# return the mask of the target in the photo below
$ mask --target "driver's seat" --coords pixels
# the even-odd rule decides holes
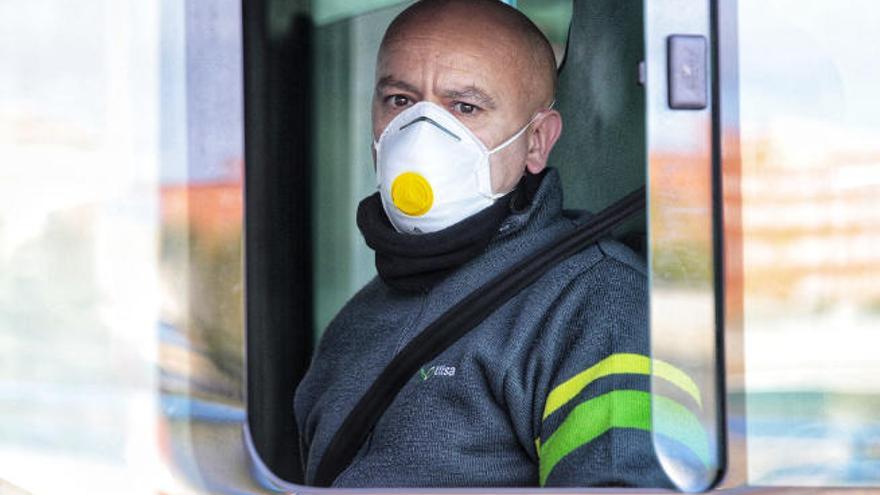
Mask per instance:
[[[559,71],[556,107],[563,116],[563,132],[550,157],[550,164],[559,169],[564,187],[566,207],[598,211],[645,183],[647,158],[646,145],[645,91],[639,80],[639,64],[644,58],[643,1],[597,0],[574,0],[572,16],[565,56]],[[641,214],[616,228],[615,236],[644,256],[646,252],[646,232],[645,215]]]

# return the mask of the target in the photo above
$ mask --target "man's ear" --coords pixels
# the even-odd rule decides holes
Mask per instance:
[[[529,146],[526,157],[526,169],[533,174],[539,173],[546,167],[550,152],[560,136],[562,129],[562,119],[559,112],[551,109],[546,111],[534,122],[532,131],[529,137]]]

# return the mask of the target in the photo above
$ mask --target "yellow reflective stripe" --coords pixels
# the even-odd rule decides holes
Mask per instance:
[[[597,379],[614,374],[638,374],[649,375],[651,371],[651,359],[643,355],[635,354],[618,353],[609,356],[593,366],[579,373],[553,389],[546,399],[542,420],[544,420],[580,393],[584,388]],[[654,373],[685,391],[695,400],[699,407],[702,407],[699,390],[695,382],[685,373],[672,365],[659,360],[654,360]]]
[[[655,359],[653,362],[653,374],[675,385],[692,397],[700,409],[702,409],[701,395],[698,387],[695,381],[682,370],[664,361]]]
[[[613,428],[629,428],[647,431],[652,431],[651,416],[652,396],[647,392],[631,390],[615,390],[601,395],[580,404],[572,410],[556,431],[540,446],[539,465],[539,485],[544,486],[550,474],[556,465],[569,454],[580,447],[585,445]],[[707,435],[699,421],[687,408],[668,398],[654,395],[653,399],[654,409],[657,416],[656,433],[673,439],[689,448],[708,468],[710,461],[710,456]],[[619,455],[627,455],[624,451]]]

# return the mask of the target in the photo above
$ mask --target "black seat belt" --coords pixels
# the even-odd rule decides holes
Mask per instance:
[[[645,205],[645,188],[641,187],[601,211],[560,241],[540,250],[501,273],[454,305],[411,340],[389,363],[348,415],[324,452],[315,475],[314,486],[328,487],[350,464],[381,417],[403,387],[417,371],[457,341],[515,295],[541,277],[548,269],[594,243],[629,216],[643,209]]]

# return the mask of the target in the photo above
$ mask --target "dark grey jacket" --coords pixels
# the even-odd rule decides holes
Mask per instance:
[[[348,469],[337,478],[334,486],[369,487],[416,486],[585,486],[608,485],[670,486],[656,459],[651,441],[648,363],[647,292],[644,261],[620,243],[604,241],[559,264],[503,306],[410,379],[380,421]],[[527,210],[509,215],[485,253],[455,271],[425,295],[394,292],[377,277],[356,294],[332,321],[321,340],[310,369],[295,394],[295,412],[301,435],[307,483],[311,482],[320,459],[337,428],[385,366],[409,340],[461,298],[515,262],[571,231],[583,217],[564,212],[558,174],[550,169]]]

